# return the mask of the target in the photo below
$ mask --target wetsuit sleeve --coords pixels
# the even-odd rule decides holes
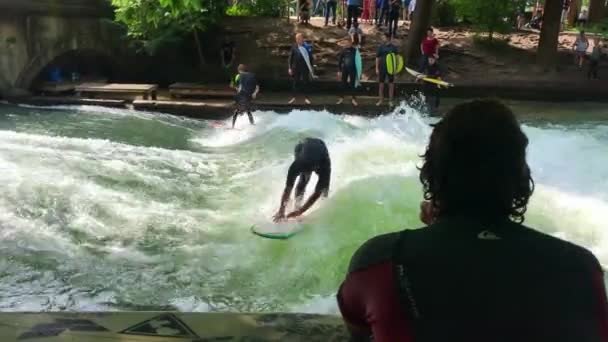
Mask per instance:
[[[328,161],[320,168],[319,173],[319,177],[315,190],[315,192],[324,192],[329,190],[331,175],[331,165],[329,161]]]
[[[294,47],[292,46],[290,50],[290,53],[288,59],[288,68],[293,69],[294,69],[293,65],[295,61],[294,60],[295,56],[294,55]]]
[[[338,56],[338,71],[340,72],[343,68],[345,55],[344,51],[341,51]]]

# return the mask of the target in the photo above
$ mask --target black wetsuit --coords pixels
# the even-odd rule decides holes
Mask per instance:
[[[235,100],[236,103],[236,107],[233,118],[233,128],[237,118],[239,114],[247,113],[250,123],[254,124],[253,114],[251,113],[252,109],[252,96],[256,89],[258,85],[257,80],[255,74],[247,72],[243,72],[238,74],[235,84],[238,90]]]
[[[438,108],[440,103],[440,99],[439,88],[436,84],[428,82],[424,82],[424,94],[426,99],[426,103],[429,108],[430,112],[436,112]],[[432,65],[427,64],[422,72],[430,78],[441,78],[441,72],[439,64],[436,63]]]
[[[322,140],[315,138],[305,138],[294,148],[295,160],[291,165],[288,172],[286,185],[286,189],[292,190],[298,176],[300,177],[296,189],[295,197],[300,198],[303,196],[311,175],[313,171],[317,173],[318,177],[318,181],[314,192],[320,192],[327,196],[329,190],[331,173],[331,163],[328,150],[325,144]]]
[[[288,61],[288,67],[292,70],[293,74],[293,89],[294,93],[300,92],[307,93],[312,76],[305,60],[300,51],[299,47],[296,43],[291,49]],[[314,60],[312,54],[307,52],[311,66],[314,65]]]
[[[350,92],[354,98],[354,93],[357,76],[356,64],[355,60],[357,48],[351,47],[342,50],[338,56],[338,68],[342,75],[341,79],[343,88],[345,94]]]

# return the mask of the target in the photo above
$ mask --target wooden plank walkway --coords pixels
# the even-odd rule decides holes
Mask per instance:
[[[97,94],[113,95],[114,94],[141,94],[144,99],[152,98],[154,101],[157,95],[158,85],[154,84],[129,84],[111,83],[107,84],[93,83],[84,83],[75,87],[75,90],[78,96],[84,96],[88,95],[93,96]]]

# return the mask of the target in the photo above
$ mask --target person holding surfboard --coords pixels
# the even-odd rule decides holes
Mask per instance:
[[[344,100],[344,94],[350,94],[352,97],[351,101],[354,106],[358,106],[355,95],[357,81],[358,81],[359,74],[357,66],[357,58],[358,50],[353,45],[351,40],[346,40],[346,47],[338,54],[338,80],[341,80],[342,86],[345,93],[339,97],[337,104],[338,105],[342,104]]]
[[[436,113],[438,109],[440,102],[440,97],[439,90],[441,86],[437,84],[425,81],[424,80],[423,91],[425,96],[425,100],[430,113]],[[426,78],[430,78],[438,80],[441,80],[442,73],[441,72],[441,68],[434,56],[429,56],[428,61],[425,67],[421,72],[423,74],[415,76],[417,81],[422,81]]]
[[[390,35],[394,38],[396,37],[398,28],[398,24],[399,18],[401,14],[401,0],[390,0],[389,21],[388,25],[389,31],[389,35]]]
[[[251,125],[255,125],[252,113],[252,102],[257,96],[260,89],[255,74],[248,72],[246,65],[240,64],[238,67],[239,74],[234,79],[233,87],[237,90],[236,99],[236,108],[233,116],[232,127],[234,129],[237,118],[244,113],[247,113]]]
[[[321,196],[327,197],[329,190],[331,174],[331,162],[328,150],[323,140],[309,137],[304,139],[295,147],[294,156],[295,158],[288,171],[286,184],[281,199],[280,208],[277,212],[272,219],[276,222],[286,219],[299,217],[309,209]],[[300,205],[305,193],[306,187],[313,172],[317,173],[318,179],[314,193],[309,198],[302,207]],[[291,195],[297,177],[300,177],[296,187],[295,198],[295,210],[285,217],[285,211]]]
[[[302,33],[298,33],[296,36],[296,44],[293,45],[290,52],[288,60],[288,73],[292,78],[294,95],[288,103],[291,104],[295,103],[297,94],[299,92],[303,92],[306,104],[310,105],[311,101],[307,95],[311,80],[315,77],[313,67],[314,63],[313,54],[308,50],[304,44],[304,37]]]
[[[377,51],[376,62],[376,74],[378,75],[379,85],[379,101],[375,104],[378,106],[382,105],[384,98],[384,85],[388,80],[389,86],[389,105],[393,107],[393,100],[395,87],[394,82],[394,77],[396,73],[396,63],[387,63],[387,57],[388,57],[392,60],[398,59],[389,57],[397,56],[398,49],[392,42],[392,38],[389,34],[385,35],[385,43],[379,47]]]

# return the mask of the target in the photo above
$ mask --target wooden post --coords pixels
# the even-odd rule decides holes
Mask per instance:
[[[406,64],[411,66],[416,65],[421,54],[420,45],[430,24],[432,10],[435,0],[418,0],[416,6],[410,27],[409,33],[406,41],[404,54],[406,59]]]
[[[594,23],[602,21],[605,17],[605,8],[606,10],[605,0],[590,0],[589,11],[589,20],[587,20],[591,23]]]
[[[543,22],[541,30],[539,44],[537,54],[537,64],[546,68],[547,69],[552,69],[557,65],[558,51],[558,38],[561,24],[562,0],[546,0],[543,15]]]
[[[578,18],[582,4],[582,0],[571,0],[570,9],[569,7],[568,17],[567,21],[569,26],[572,27],[576,25],[576,22]]]

